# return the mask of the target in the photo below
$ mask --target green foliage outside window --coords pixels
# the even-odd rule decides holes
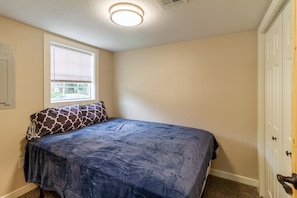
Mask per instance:
[[[86,99],[90,99],[91,97],[91,83],[85,82],[51,82],[51,100],[56,101],[63,100],[67,100]]]

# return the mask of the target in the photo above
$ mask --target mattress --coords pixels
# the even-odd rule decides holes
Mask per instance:
[[[27,142],[24,169],[26,181],[38,184],[43,189],[57,192],[62,198],[95,197],[105,197],[109,198],[118,197],[170,197],[174,198],[189,197],[199,197],[202,192],[209,162],[216,157],[216,151],[218,144],[214,136],[210,132],[199,129],[174,125],[117,118],[112,118],[105,122],[96,124],[79,129],[75,131],[45,136],[38,140]]]

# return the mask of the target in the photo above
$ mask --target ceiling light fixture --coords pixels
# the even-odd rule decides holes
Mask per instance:
[[[111,6],[109,11],[111,20],[116,24],[129,27],[136,26],[142,23],[143,21],[144,11],[138,6],[134,4],[128,3],[118,3]]]

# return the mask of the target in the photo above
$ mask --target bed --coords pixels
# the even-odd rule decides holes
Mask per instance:
[[[198,129],[174,125],[118,118],[108,118],[103,122],[97,123],[82,127],[78,129],[44,136],[28,142],[26,149],[24,170],[26,182],[37,183],[41,189],[57,192],[62,198],[76,198],[81,197],[85,198],[102,197],[110,198],[117,197],[170,197],[174,198],[189,197],[200,197],[202,193],[211,160],[216,157],[217,141],[211,133]]]

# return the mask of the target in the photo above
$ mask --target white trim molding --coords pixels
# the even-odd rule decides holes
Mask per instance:
[[[240,183],[256,187],[258,187],[259,182],[258,181],[258,180],[242,176],[234,174],[233,174],[226,172],[215,169],[211,169],[210,171],[210,175],[211,175],[222,178],[226,179]]]
[[[44,44],[44,108],[61,106],[65,106],[75,104],[84,104],[93,103],[99,100],[99,53],[97,48],[66,38],[49,33],[45,33],[43,34],[44,40],[43,38]],[[92,89],[93,96],[89,99],[85,100],[75,100],[77,101],[68,100],[70,101],[51,102],[50,93],[51,81],[50,77],[51,78],[50,49],[51,43],[56,43],[62,46],[65,46],[70,48],[77,49],[80,51],[85,51],[89,53],[94,55],[95,60],[93,69],[94,77],[92,84],[93,88]]]
[[[13,198],[18,197],[27,193],[35,188],[36,188],[38,187],[34,184],[30,183],[18,189],[16,189],[16,190],[5,195],[0,197],[1,198]]]

